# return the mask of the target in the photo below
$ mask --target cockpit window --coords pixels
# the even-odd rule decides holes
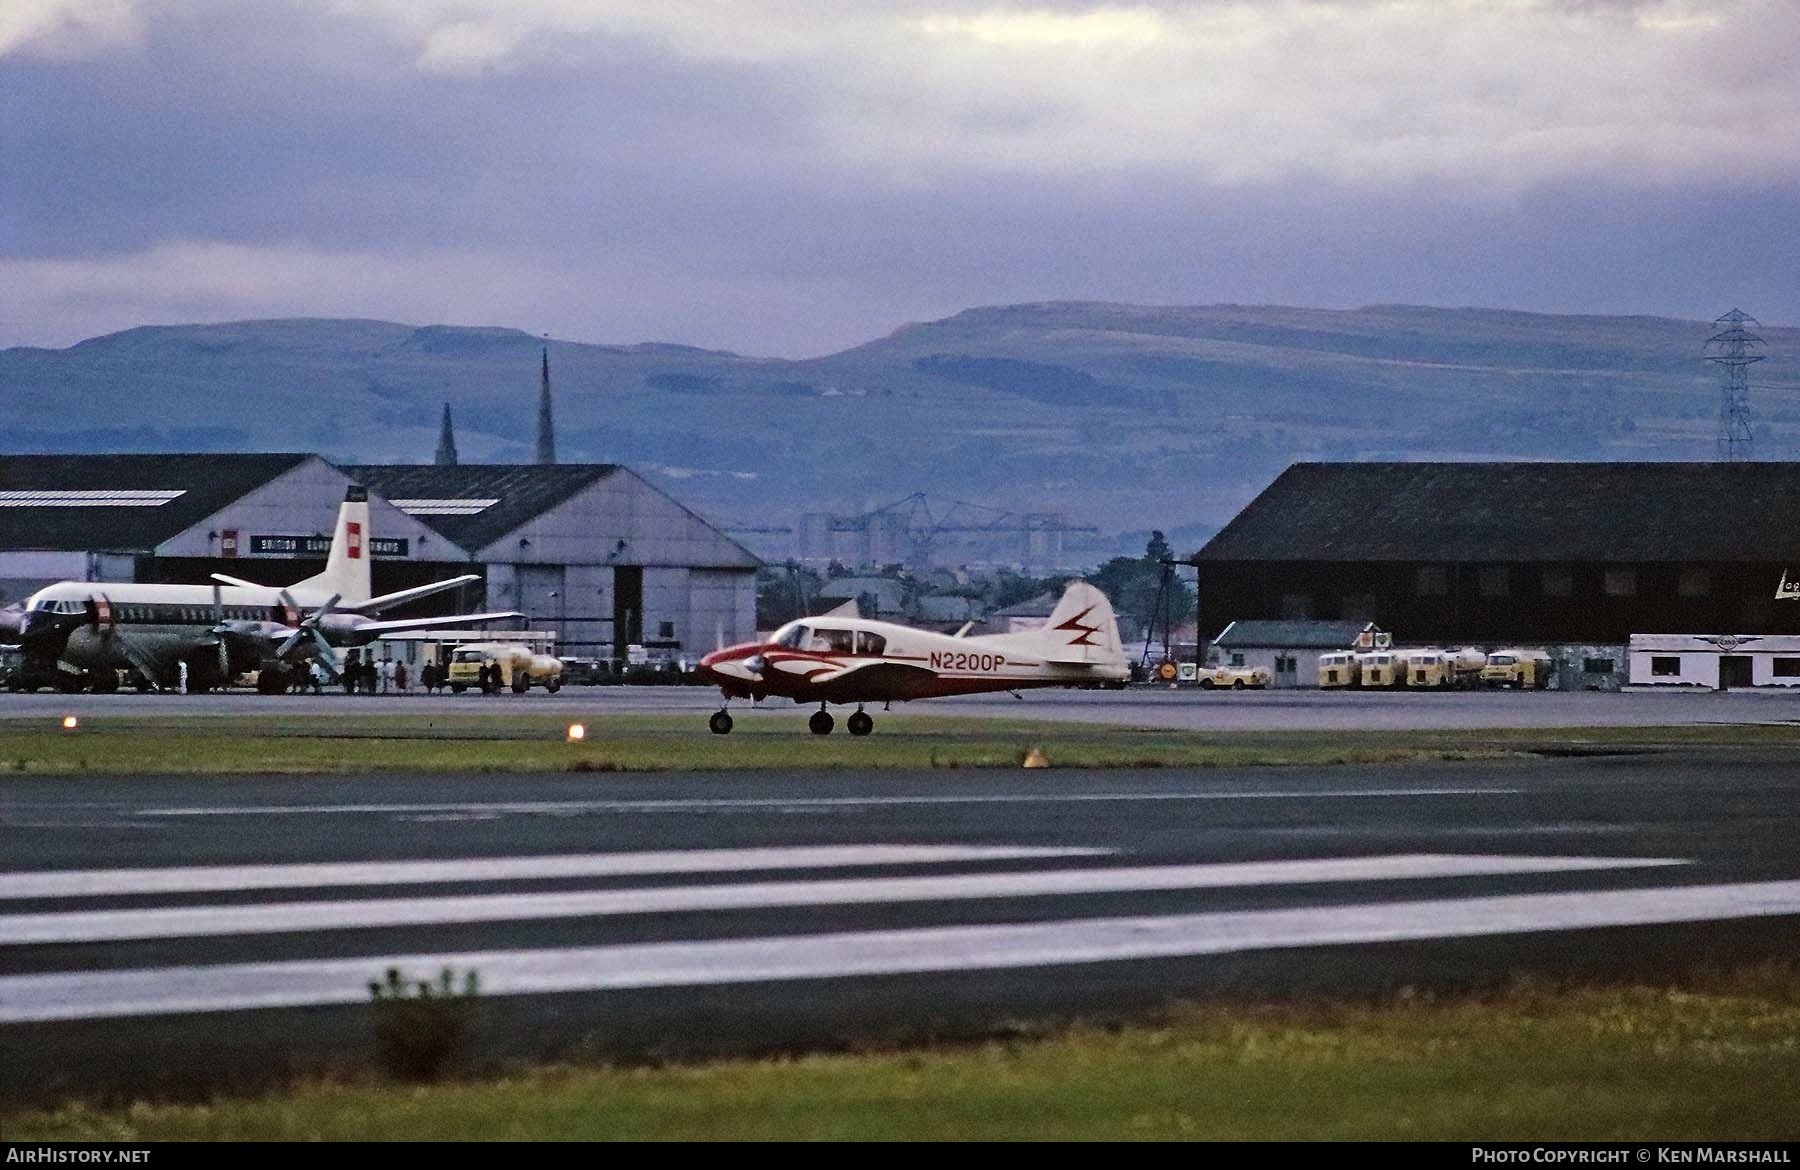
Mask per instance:
[[[791,649],[799,649],[804,646],[808,635],[808,627],[800,623],[792,623],[778,631],[772,640],[774,644]]]
[[[885,638],[881,635],[865,631],[859,631],[856,635],[856,654],[864,656],[881,656],[885,651]]]
[[[814,632],[808,649],[828,653],[853,654],[854,636],[852,631],[839,629],[820,629]]]

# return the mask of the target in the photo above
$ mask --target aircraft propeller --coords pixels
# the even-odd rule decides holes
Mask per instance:
[[[214,626],[213,631],[218,659],[218,668],[222,684],[228,684],[231,677],[229,654],[229,648],[225,636],[229,629],[226,622],[222,600],[222,587],[216,582],[212,587]]]
[[[278,659],[285,659],[303,637],[310,637],[326,660],[330,662],[334,652],[332,646],[319,629],[320,623],[332,613],[342,596],[334,593],[314,612],[301,620],[297,627],[277,648],[274,656]],[[284,605],[297,612],[299,608],[288,593],[284,590],[278,594]]]
[[[111,619],[111,601],[105,594],[95,593],[90,601],[102,636],[116,645],[140,676],[152,685],[161,686],[157,672],[157,664],[150,654],[132,638],[124,634]]]

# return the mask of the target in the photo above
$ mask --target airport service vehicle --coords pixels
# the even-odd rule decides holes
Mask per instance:
[[[1320,654],[1318,661],[1318,687],[1326,689],[1351,687],[1357,685],[1360,677],[1360,662],[1356,653],[1349,651]]]
[[[1228,688],[1240,690],[1248,688],[1264,689],[1271,683],[1272,672],[1266,668],[1256,667],[1219,665],[1201,673],[1198,679],[1199,686],[1204,689]]]
[[[259,671],[259,690],[281,691],[316,659],[332,667],[336,648],[363,646],[391,632],[444,627],[464,627],[522,615],[512,611],[392,620],[375,618],[383,610],[479,580],[474,573],[373,597],[367,543],[370,533],[367,489],[350,484],[340,509],[324,572],[282,589],[216,573],[210,585],[65,581],[46,586],[29,597],[16,639],[29,662],[55,671],[65,689],[117,689],[119,671],[129,671],[141,688],[175,686],[185,667],[190,691],[211,689],[252,671]]]
[[[1359,670],[1359,686],[1366,688],[1388,688],[1402,686],[1405,680],[1405,665],[1399,654],[1390,649],[1355,654]]]
[[[535,653],[527,646],[509,642],[466,643],[451,652],[447,672],[448,685],[455,694],[480,685],[480,669],[483,664],[499,668],[499,679],[491,685],[491,694],[506,686],[516,693],[525,693],[534,684],[553,694],[562,688],[564,677],[564,663],[552,655]]]
[[[1488,655],[1487,664],[1480,676],[1485,685],[1496,687],[1513,687],[1521,689],[1541,689],[1547,686],[1554,669],[1553,660],[1542,650],[1513,648],[1501,650]]]
[[[1449,661],[1452,684],[1459,686],[1474,686],[1480,682],[1482,671],[1486,668],[1488,657],[1486,652],[1476,647],[1463,647],[1455,652]]]
[[[870,734],[874,721],[862,708],[868,703],[1050,687],[1082,687],[1127,680],[1130,672],[1109,600],[1093,585],[1079,580],[1071,583],[1042,629],[974,637],[948,635],[870,619],[829,615],[789,622],[767,641],[740,644],[707,654],[699,664],[702,675],[719,685],[726,704],[708,721],[713,734],[728,734],[733,724],[727,707],[732,698],[786,697],[798,704],[819,703],[808,727],[816,735],[830,734],[835,724],[827,704],[857,704],[846,728],[854,737]]]
[[[595,658],[562,658],[564,682],[569,685],[597,685],[606,680],[608,673],[608,665]]]
[[[1455,652],[1434,648],[1409,648],[1397,652],[1405,685],[1410,688],[1445,688],[1456,684]],[[1483,654],[1481,661],[1484,666],[1486,659]]]

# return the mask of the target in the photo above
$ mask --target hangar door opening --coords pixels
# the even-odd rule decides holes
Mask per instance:
[[[613,566],[613,608],[614,658],[622,660],[627,658],[629,645],[642,643],[643,597],[644,574],[642,566]]]
[[[516,567],[517,608],[525,614],[528,627],[536,629],[553,628],[556,632],[559,646],[566,638],[565,624],[569,612],[564,567],[560,565],[520,565]]]

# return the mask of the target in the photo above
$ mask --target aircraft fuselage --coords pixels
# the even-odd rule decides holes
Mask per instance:
[[[708,654],[700,668],[730,698],[786,697],[798,702],[853,703],[881,702],[1119,681],[1129,674],[1123,663],[1052,661],[1044,655],[1043,639],[1034,632],[963,638],[867,619],[819,618],[789,625],[769,642],[741,644]]]

